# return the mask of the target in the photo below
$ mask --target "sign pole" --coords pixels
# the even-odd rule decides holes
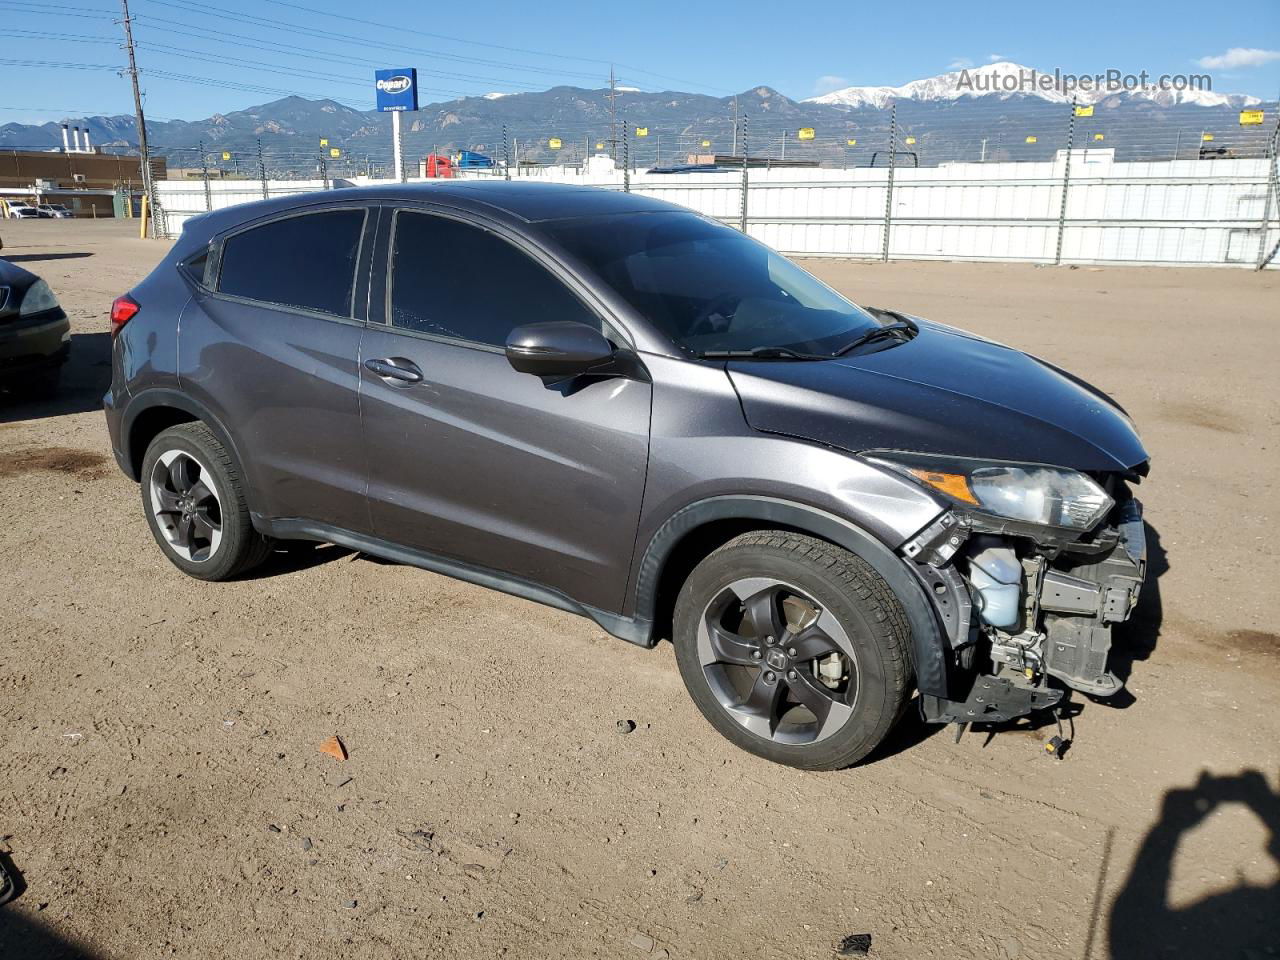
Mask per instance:
[[[400,182],[405,182],[404,169],[402,159],[401,120],[401,114],[398,110],[392,113],[393,159],[396,179]]]
[[[392,112],[393,164],[395,168],[394,179],[399,182],[406,182],[407,178],[403,160],[401,112],[408,110],[416,111],[418,107],[417,77],[415,68],[375,70],[376,105],[379,112]]]

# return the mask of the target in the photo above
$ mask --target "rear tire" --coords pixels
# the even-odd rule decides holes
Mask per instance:
[[[910,630],[901,604],[887,583],[862,558],[824,541],[805,535],[783,531],[760,531],[739,536],[709,555],[694,569],[679,594],[674,613],[674,639],[679,670],[696,705],[717,730],[742,749],[778,763],[809,770],[834,770],[857,762],[879,745],[904,711],[910,692]]]
[[[271,552],[272,542],[254,530],[246,503],[240,472],[226,448],[203,423],[194,422],[168,428],[155,437],[144,455],[140,483],[144,512],[154,538],[167,558],[188,576],[211,581],[222,581],[234,578],[261,564]]]

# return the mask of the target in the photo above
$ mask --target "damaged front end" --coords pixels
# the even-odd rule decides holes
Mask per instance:
[[[1100,699],[1119,693],[1124,684],[1107,665],[1113,625],[1128,620],[1137,603],[1148,566],[1141,506],[1129,490],[1148,470],[1145,462],[1125,472],[1093,474],[1027,465],[973,465],[931,458],[899,456],[875,461],[912,476],[946,495],[953,507],[902,546],[902,552],[935,604],[950,651],[948,686],[952,699],[922,696],[925,719],[936,722],[1001,722],[1058,704],[1068,687]]]

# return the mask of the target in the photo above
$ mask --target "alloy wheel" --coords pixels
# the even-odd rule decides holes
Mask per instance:
[[[217,551],[222,539],[222,505],[215,485],[205,467],[190,453],[177,449],[166,451],[156,460],[149,483],[151,505],[157,525],[169,546],[181,557],[192,562],[208,561]]]
[[[857,656],[848,634],[833,613],[799,589],[775,578],[752,577],[736,580],[722,589],[706,607],[698,625],[698,655],[706,680],[723,709],[746,729],[766,739],[783,744],[815,744],[838,731],[853,713],[858,689]]]

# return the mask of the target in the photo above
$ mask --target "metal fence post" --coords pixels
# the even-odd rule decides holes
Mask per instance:
[[[329,190],[329,183],[327,171],[327,164],[323,152],[319,155],[320,173],[322,181],[322,186],[323,190]]]
[[[1061,265],[1064,237],[1068,195],[1076,113],[1076,101],[1073,97],[1071,104],[1071,110],[1067,135],[1067,140],[1057,232],[1056,248],[1054,261],[1054,265]]]
[[[504,170],[504,179],[509,181],[511,178],[510,170],[511,166],[511,157],[510,144],[507,125],[503,124],[503,131]]]
[[[199,146],[206,207],[206,211],[212,211],[212,201],[210,179],[206,153],[203,146],[203,141],[199,141]]]
[[[629,146],[629,132],[626,123],[623,124],[623,186],[624,192],[630,192],[630,169]]]
[[[748,162],[748,154],[747,119],[744,114],[741,121],[742,130],[741,134],[742,148],[742,167],[740,225],[741,232],[746,233],[748,228],[748,193],[749,189]],[[735,140],[736,138],[736,123],[735,125]]]
[[[1259,237],[1257,270],[1262,270],[1276,255],[1280,248],[1280,240],[1273,247],[1268,255],[1266,249],[1266,240],[1271,220],[1271,207],[1274,196],[1280,205],[1280,180],[1278,180],[1278,161],[1277,154],[1280,147],[1280,119],[1277,123],[1270,140],[1270,170],[1264,202],[1263,215]]]
[[[264,200],[269,199],[269,190],[261,139],[257,138],[257,154],[259,174],[262,190],[262,195]]]
[[[891,115],[890,147],[889,154],[889,168],[886,189],[886,200],[883,226],[882,261],[888,263],[890,244],[890,233],[892,217],[892,203],[896,166],[896,114],[897,106],[895,101],[892,106]]]

